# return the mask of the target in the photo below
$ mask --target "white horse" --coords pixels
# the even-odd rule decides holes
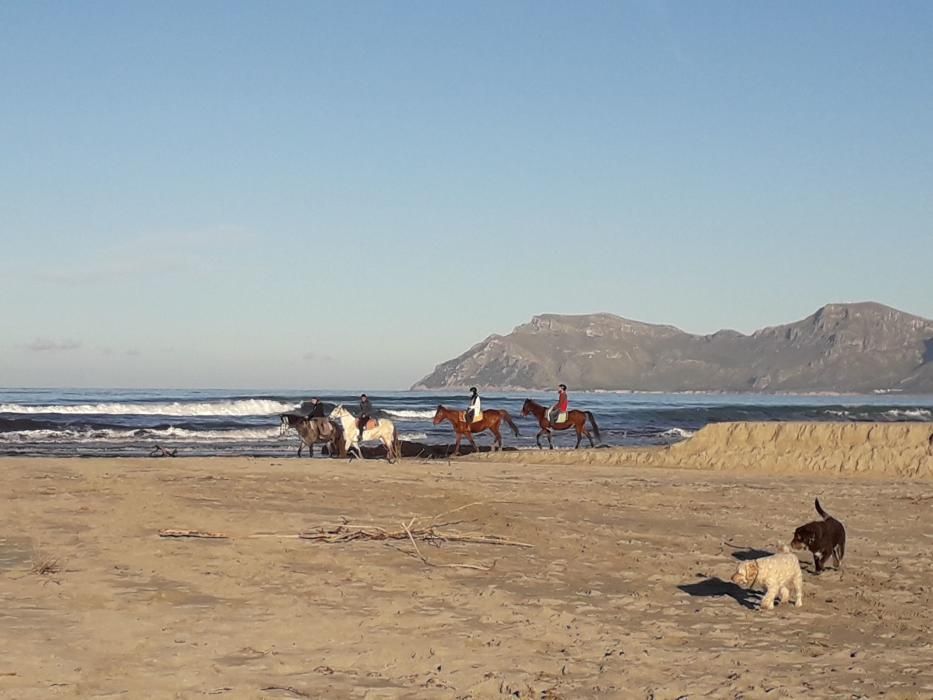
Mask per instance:
[[[353,448],[362,459],[362,454],[359,444],[359,431],[356,417],[340,404],[330,412],[329,417],[336,420],[341,424],[348,454]],[[387,457],[390,462],[396,457],[395,453],[396,431],[394,424],[389,419],[380,418],[374,428],[363,430],[363,441],[372,440],[380,440],[387,449]]]

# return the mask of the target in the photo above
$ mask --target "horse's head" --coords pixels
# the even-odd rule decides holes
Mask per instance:
[[[340,419],[349,415],[349,412],[344,408],[342,404],[339,404],[330,412],[329,417],[332,418]]]
[[[532,411],[533,403],[531,399],[525,399],[522,408],[521,412],[522,416],[528,416]]]
[[[440,424],[444,420],[444,416],[447,411],[443,405],[439,404],[437,408],[436,412],[433,418],[433,424],[436,425]]]

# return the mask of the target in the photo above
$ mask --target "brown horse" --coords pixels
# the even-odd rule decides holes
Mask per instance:
[[[475,452],[477,447],[472,434],[489,430],[494,434],[494,440],[493,449],[502,449],[502,438],[499,428],[500,424],[503,420],[511,427],[515,436],[519,436],[519,430],[512,420],[511,416],[504,410],[489,409],[482,412],[482,419],[468,424],[465,418],[465,411],[458,411],[447,408],[439,404],[433,420],[433,425],[438,425],[445,420],[450,421],[456,433],[456,439],[454,455],[459,455],[460,444],[462,437],[466,434]]]
[[[551,430],[561,431],[572,427],[576,430],[577,438],[575,449],[579,447],[583,434],[589,439],[591,447],[595,447],[592,436],[585,426],[588,417],[597,440],[601,439],[598,426],[591,411],[570,410],[567,414],[567,420],[559,423],[552,423],[548,416],[548,409],[530,399],[525,399],[522,410],[522,416],[534,415],[538,422],[540,429],[536,436],[536,442],[539,448],[543,448],[540,442],[540,435],[546,435],[551,450],[553,446]]]

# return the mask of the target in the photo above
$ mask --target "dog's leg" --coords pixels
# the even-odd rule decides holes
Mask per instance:
[[[801,607],[803,604],[803,586],[802,573],[798,570],[794,576],[793,584],[795,591],[795,607]]]
[[[832,555],[834,566],[837,570],[841,570],[841,564],[844,550],[842,544],[838,544],[833,547]]]
[[[790,601],[790,592],[787,586],[781,586],[779,596],[781,605],[788,604]]]
[[[779,588],[769,585],[761,602],[761,610],[768,610],[773,609],[775,597]]]
[[[822,552],[814,552],[814,560],[815,572],[817,575],[821,573],[823,569],[823,561]]]

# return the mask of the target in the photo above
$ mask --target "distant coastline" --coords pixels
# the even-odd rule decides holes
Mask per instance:
[[[933,395],[933,321],[873,302],[826,305],[802,320],[783,325],[766,327],[747,335],[733,331],[721,331],[708,335],[691,334],[669,325],[650,324],[605,313],[574,315],[546,314],[535,316],[506,335],[492,334],[457,357],[437,365],[433,371],[413,384],[412,390],[451,390],[475,385],[498,391],[546,390],[562,383],[579,390],[627,393],[815,395]]]

